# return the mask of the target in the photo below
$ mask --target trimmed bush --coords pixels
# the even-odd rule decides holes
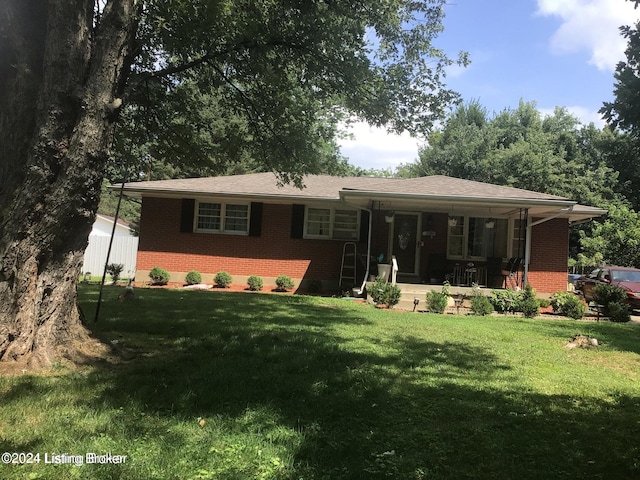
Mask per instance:
[[[159,285],[163,285],[167,284],[170,278],[170,274],[164,269],[160,267],[156,266],[157,267],[153,267],[149,273],[149,276],[154,284]]]
[[[202,281],[202,276],[198,271],[192,270],[187,273],[185,277],[185,282],[189,285],[193,285],[200,284]]]
[[[248,287],[250,291],[261,291],[263,288],[263,281],[261,277],[255,275],[251,275],[247,280]]]
[[[229,273],[225,271],[221,271],[216,274],[214,278],[214,282],[217,287],[222,288],[226,288],[230,286],[232,282],[232,277]]]
[[[431,292],[427,292],[426,297],[427,308],[429,312],[443,314],[447,308],[448,302],[448,297],[446,294],[434,291],[429,291]]]
[[[393,284],[387,284],[385,291],[385,295],[384,302],[388,308],[392,308],[394,306],[399,303],[401,296],[401,290],[397,285]]]
[[[384,293],[386,285],[387,284],[383,277],[378,276],[372,284],[368,288],[368,294],[371,298],[375,305],[379,305],[384,304]]]
[[[470,305],[472,313],[476,315],[482,316],[491,314],[494,310],[493,306],[490,301],[486,296],[482,295],[472,296],[471,300]]]
[[[286,291],[292,289],[294,286],[294,282],[289,276],[285,275],[281,275],[277,277],[275,282],[278,290],[282,291]]]
[[[401,296],[401,292],[398,286],[386,282],[383,277],[379,276],[369,288],[368,293],[376,305],[386,305],[389,309],[399,303]]]
[[[584,304],[578,296],[573,293],[564,291],[559,291],[552,295],[550,303],[554,312],[577,320],[583,317],[586,309]]]
[[[448,282],[444,282],[441,292],[431,291],[426,293],[426,299],[427,309],[429,312],[443,314],[447,308],[448,302],[450,295],[450,285]]]

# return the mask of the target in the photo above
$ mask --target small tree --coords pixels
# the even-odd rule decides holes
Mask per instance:
[[[116,284],[120,278],[122,272],[124,268],[124,264],[109,263],[106,268],[106,272],[110,275],[114,284]]]
[[[536,297],[536,292],[530,284],[527,284],[523,290],[521,299],[518,305],[517,309],[522,312],[524,316],[528,318],[532,318],[540,314],[540,304]]]

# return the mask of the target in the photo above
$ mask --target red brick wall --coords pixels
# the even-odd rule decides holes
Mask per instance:
[[[558,218],[543,223],[532,228],[531,252],[528,277],[529,283],[540,293],[552,293],[567,289],[568,231],[568,220]]]
[[[339,281],[343,241],[300,239],[290,239],[292,205],[264,204],[262,221],[261,236],[230,235],[203,233],[180,233],[181,199],[144,198],[143,202],[140,229],[140,240],[137,261],[137,270],[147,271],[155,266],[159,266],[171,272],[187,272],[194,269],[205,275],[211,275],[224,270],[235,276],[258,275],[264,277],[276,277],[283,273],[295,279],[321,279]],[[358,253],[366,254],[366,243],[358,244]]]
[[[185,272],[196,270],[206,275],[212,275],[223,270],[234,276],[258,275],[262,277],[275,277],[283,273],[295,279],[319,279],[338,282],[339,277],[343,242],[330,240],[290,239],[292,206],[264,204],[261,237],[199,233],[180,233],[181,199],[145,198],[143,202],[137,263],[137,270],[147,271],[155,266],[159,266],[171,272]],[[566,219],[555,219],[533,227],[531,255],[529,269],[529,281],[539,293],[550,293],[567,289],[568,223]],[[438,233],[434,240],[426,239],[422,254],[422,266],[426,269],[425,260],[430,252],[446,251],[446,215],[434,215],[434,228]],[[386,235],[374,236],[374,256],[381,251],[386,252]],[[366,254],[366,243],[358,243],[359,254]],[[374,214],[374,224],[382,225],[383,219],[376,219]],[[204,281],[210,282],[210,277]]]

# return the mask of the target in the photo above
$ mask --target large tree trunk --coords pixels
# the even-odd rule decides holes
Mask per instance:
[[[128,56],[137,25],[137,13],[134,9],[135,0],[110,0],[98,21],[94,21],[94,0],[3,0],[0,10],[0,360],[35,367],[44,366],[63,357],[78,359],[92,350],[90,337],[81,322],[76,304],[76,289],[88,237],[96,212],[115,118],[120,102],[118,98],[129,68]]]

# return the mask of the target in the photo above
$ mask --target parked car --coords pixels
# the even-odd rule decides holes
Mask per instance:
[[[594,270],[585,276],[580,277],[576,282],[576,290],[581,292],[587,302],[594,301],[594,290],[595,286],[602,284],[618,286],[626,291],[628,305],[634,309],[640,309],[640,269],[630,267],[604,266]]]

